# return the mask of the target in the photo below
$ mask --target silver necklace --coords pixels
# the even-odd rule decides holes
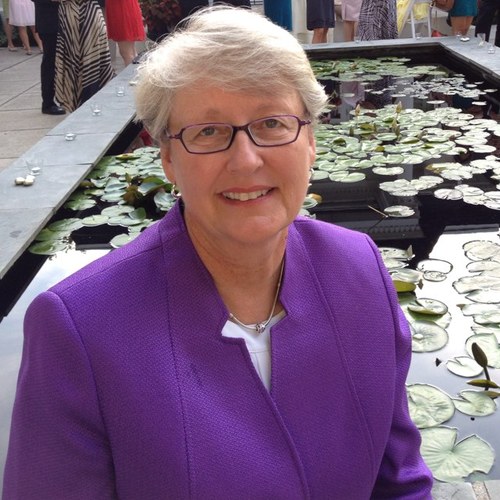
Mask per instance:
[[[234,314],[230,312],[229,315],[230,320],[231,320],[247,330],[254,331],[258,334],[262,333],[270,322],[274,315],[277,303],[280,290],[284,267],[284,258],[281,263],[280,272],[275,295],[273,303],[269,317],[265,321],[254,324],[246,324],[240,321]]]

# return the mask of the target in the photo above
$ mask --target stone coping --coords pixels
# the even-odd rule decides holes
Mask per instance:
[[[44,227],[88,173],[101,158],[135,116],[133,96],[133,89],[129,83],[135,75],[135,66],[131,65],[122,71],[100,91],[51,130],[43,138],[0,173],[0,239],[1,243],[0,262],[0,280],[5,275],[31,243],[40,230]],[[36,159],[41,161],[42,174],[36,177],[34,184],[28,187],[14,185],[15,178],[27,174],[26,161],[30,159]],[[101,114],[97,116],[92,115],[92,106],[96,102],[101,106]],[[118,85],[124,86],[126,93],[122,96],[117,96],[115,90]],[[76,134],[76,138],[72,142],[64,139],[68,132]]]

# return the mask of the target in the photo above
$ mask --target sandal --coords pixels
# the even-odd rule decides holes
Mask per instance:
[[[17,52],[18,48],[17,50],[17,47],[13,46],[12,47],[8,47],[8,51],[13,52]]]

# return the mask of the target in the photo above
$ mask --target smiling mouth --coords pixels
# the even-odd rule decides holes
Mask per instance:
[[[264,196],[272,190],[267,189],[265,190],[260,190],[252,192],[225,192],[221,194],[227,199],[241,201],[245,202],[246,201],[254,200],[263,196]]]

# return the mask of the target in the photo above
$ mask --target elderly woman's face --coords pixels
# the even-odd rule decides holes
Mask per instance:
[[[162,160],[167,177],[178,186],[184,200],[186,222],[193,236],[219,244],[239,242],[245,244],[260,243],[281,233],[297,215],[306,194],[309,178],[309,169],[315,158],[315,144],[311,125],[306,125],[301,128],[296,141],[285,145],[269,147],[260,147],[253,143],[248,135],[242,130],[237,132],[229,149],[209,154],[193,154],[187,151],[179,139],[171,139],[162,145]],[[213,123],[225,123],[240,126],[259,119],[279,115],[295,115],[301,119],[306,119],[303,103],[295,92],[278,97],[242,93],[226,92],[218,88],[208,87],[204,89],[185,89],[176,94],[168,127],[169,135],[176,135],[185,127],[196,124]],[[217,131],[210,127],[201,131],[202,141],[208,134],[210,142]],[[265,128],[276,128],[276,121],[264,121]]]

